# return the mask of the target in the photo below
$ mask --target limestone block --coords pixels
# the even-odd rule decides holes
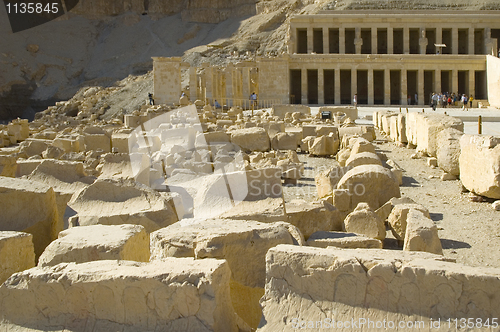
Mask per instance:
[[[320,107],[319,110],[319,114],[324,111],[330,111],[332,115],[332,116],[338,113],[343,113],[345,114],[347,118],[349,118],[353,121],[354,121],[359,118],[358,117],[358,110],[356,107],[344,106],[338,107],[340,106],[328,106],[324,107]]]
[[[299,112],[304,115],[310,115],[311,113],[310,107],[309,107],[305,105],[296,105],[280,104],[276,104],[272,106],[271,115],[276,116],[277,116],[281,119],[284,119],[287,112],[293,113],[295,112]]]
[[[52,146],[48,146],[46,150],[42,152],[42,157],[45,159],[58,159],[62,157],[65,153],[65,152],[66,151],[61,148],[57,147],[50,145]]]
[[[348,148],[343,148],[337,153],[336,158],[340,166],[344,167],[346,162],[349,158],[351,154],[351,150]]]
[[[390,136],[391,134],[391,118],[393,118],[397,119],[398,114],[396,113],[386,113],[388,114],[383,114],[381,117],[381,131],[385,133],[386,135]]]
[[[337,232],[332,232],[320,231],[312,234],[307,241],[307,245],[313,247],[325,248],[330,247],[334,247],[352,249],[358,248],[373,249],[382,249],[382,241],[361,235],[353,233]]]
[[[15,177],[16,173],[17,166],[16,163],[17,158],[13,156],[10,156],[0,155],[0,176],[11,177]]]
[[[40,183],[23,179],[16,179],[4,177],[0,177],[0,201],[3,202],[0,217],[0,231],[22,231],[32,234],[36,257],[40,255],[48,244],[52,241],[57,238],[58,233],[63,230],[63,225],[59,216],[56,198],[54,190],[50,187]]]
[[[164,260],[147,263],[127,261],[97,261],[79,264],[62,264],[52,267],[37,267],[15,275],[0,287],[0,329],[23,331],[34,330],[60,330],[83,331],[91,326],[93,331],[153,331],[157,330],[174,331],[190,330],[197,331],[229,331],[248,330],[231,306],[229,287],[230,270],[226,261],[213,259],[197,260],[190,258],[168,258]]]
[[[336,187],[341,178],[346,174],[349,169],[338,165],[335,165],[330,168],[322,171],[315,175],[315,183],[319,199],[324,197],[329,196]]]
[[[352,154],[351,152],[351,156],[347,160],[345,163],[345,166],[351,168],[362,165],[382,165],[382,163],[380,159],[377,154],[370,152],[360,152],[362,153]]]
[[[354,125],[356,126],[351,126],[343,127],[339,128],[339,137],[341,138],[345,136],[352,136],[356,135],[360,137],[362,137],[371,142],[375,140],[376,136],[374,127],[370,125]]]
[[[229,135],[225,132],[221,131],[218,131],[214,132],[200,133],[196,136],[196,140],[195,144],[197,148],[203,146],[216,144],[221,143],[229,143],[230,141],[230,135]]]
[[[17,164],[16,177],[20,177],[31,174],[35,169],[43,160],[44,159],[17,159]]]
[[[64,150],[66,152],[64,153],[78,152],[85,151],[84,143],[83,140],[78,139],[74,137],[56,137],[58,138],[54,139],[52,145],[60,148]]]
[[[332,205],[334,205],[339,211],[344,212],[349,211],[350,205],[350,198],[349,191],[344,189],[333,189],[332,192]]]
[[[130,133],[116,132],[111,135],[111,144],[113,149],[118,153],[129,153],[129,139]]]
[[[148,262],[150,254],[149,245],[149,237],[142,226],[136,225],[118,225],[114,226],[102,225],[74,227],[60,232],[58,239],[54,241],[48,246],[40,257],[37,265],[41,267],[73,262],[80,263],[98,260],[128,260],[133,261]]]
[[[423,212],[415,209],[412,209],[408,212],[406,230],[404,238],[404,243],[403,250],[408,251],[423,251],[443,255],[442,246],[439,238],[436,224]]]
[[[242,220],[212,219],[192,219],[183,221],[157,231],[151,234],[151,261],[160,260],[166,257],[194,257],[198,259],[216,258],[226,260],[231,270],[231,299],[236,311],[250,326],[255,328],[259,323],[261,316],[261,310],[259,304],[259,298],[263,295],[266,276],[265,272],[265,257],[268,250],[279,244],[293,244],[293,239],[284,223],[262,223],[254,221]]]
[[[254,127],[255,128],[242,129],[238,129],[231,132],[231,142],[237,145],[242,149],[248,151],[260,151],[262,152],[270,150],[270,141],[266,130],[262,128]]]
[[[384,221],[379,218],[377,214],[373,211],[367,203],[359,203],[354,211],[347,215],[344,221],[344,227],[343,227],[346,232],[351,232],[363,235],[372,238],[380,240],[384,240],[386,235],[386,230]]]
[[[436,114],[427,114],[415,113],[415,120],[412,124],[417,127],[409,131],[416,132],[416,144],[413,142],[410,143],[417,145],[417,151],[427,154],[434,157],[436,156],[438,146],[440,143],[438,139],[438,134],[443,130],[449,128],[453,128],[463,132],[464,125],[461,120],[446,115]],[[410,123],[406,124],[410,126]]]
[[[306,239],[314,233],[318,231],[323,231],[342,230],[342,220],[339,211],[331,204],[325,201],[307,202],[304,200],[292,200],[285,205],[289,223],[298,227]]]
[[[381,220],[386,221],[391,213],[393,208],[397,205],[400,204],[417,204],[416,202],[411,199],[407,197],[404,197],[400,198],[392,198],[379,208],[375,211]]]
[[[387,219],[388,219],[388,223],[394,236],[398,240],[403,241],[406,233],[407,223],[408,214],[411,209],[421,211],[427,218],[431,218],[430,217],[429,211],[423,206],[419,204],[396,204],[393,208]]]
[[[374,145],[367,140],[363,138],[358,138],[356,139],[355,139],[354,143],[351,148],[351,155],[352,155],[364,152],[370,152],[375,154],[376,152]]]
[[[297,136],[290,133],[286,133],[280,132],[282,133],[278,133],[272,138],[271,143],[271,148],[274,150],[290,150],[295,151],[298,146]]]
[[[52,142],[48,140],[38,139],[28,139],[20,144],[21,149],[20,150],[21,153],[25,153],[27,157],[30,157],[38,155],[41,156],[41,155],[47,148]]]
[[[496,199],[500,199],[500,136],[494,136],[464,135],[460,140],[461,153],[459,158],[460,172],[460,178],[464,187],[476,194]]]
[[[131,156],[127,153],[109,153],[101,156],[101,162],[97,168],[100,172],[99,179],[106,179],[112,178],[117,179],[135,179],[141,183],[149,183],[149,175],[147,174],[147,170],[150,163],[146,155],[141,155],[135,154],[135,167],[137,168],[137,172],[135,174],[131,164]]]
[[[337,185],[337,189],[345,189],[349,190],[351,200],[350,207],[351,212],[361,202],[365,202],[369,204],[372,210],[376,210],[390,199],[394,197],[400,197],[400,192],[398,183],[391,171],[379,165],[361,165],[349,170],[339,181]]]
[[[302,135],[304,138],[309,136],[316,137],[316,131],[317,125],[303,125],[302,128]]]
[[[338,140],[339,135],[338,132],[338,128],[334,126],[328,125],[318,125],[320,126],[316,126],[315,132],[315,136],[319,137],[322,136],[329,136],[331,133],[332,135],[330,136],[336,137]]]
[[[267,279],[264,296],[261,301],[264,316],[258,332],[298,330],[301,322],[305,321],[306,327],[308,321],[325,323],[353,321],[357,323],[357,328],[349,327],[334,328],[338,331],[375,330],[368,327],[368,318],[372,322],[393,321],[395,326],[394,330],[405,331],[409,329],[406,324],[398,328],[398,322],[422,321],[426,323],[416,330],[427,330],[431,319],[436,320],[441,317],[441,329],[449,330],[444,326],[442,317],[461,317],[474,319],[481,318],[483,322],[490,317],[498,317],[500,310],[497,304],[500,297],[500,269],[496,268],[470,267],[446,261],[444,257],[422,252],[408,252],[378,249],[358,249],[318,248],[281,245],[270,250],[266,257]],[[310,330],[324,330],[331,329],[323,325],[323,329],[318,329],[313,326]],[[364,325],[360,327],[360,318],[364,318]]]
[[[111,152],[111,142],[110,137],[109,137],[105,134],[86,134],[88,133],[84,134],[84,138],[85,150],[88,151],[92,150],[94,151],[101,150],[105,152]]]
[[[9,231],[0,231],[0,285],[12,275],[12,274],[29,269],[35,266],[35,256],[32,238],[34,237],[28,233]]]
[[[406,135],[406,117],[402,114],[398,114],[397,123],[397,133],[398,141],[402,143],[407,143],[408,141],[408,139]]]
[[[334,136],[323,136],[315,138],[314,141],[309,141],[309,153],[313,155],[320,156],[334,155],[339,151],[340,141]]]
[[[118,225],[125,224],[142,225],[148,233],[167,226],[178,221],[173,198],[157,192],[144,186],[140,186],[133,181],[106,179],[99,179],[91,185],[75,193],[68,204],[78,215],[78,222],[80,226],[86,226],[99,224],[104,225]]]

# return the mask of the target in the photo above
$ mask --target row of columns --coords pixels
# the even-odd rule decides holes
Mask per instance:
[[[354,41],[355,47],[355,54],[362,54],[363,39],[361,37],[361,27],[355,27],[355,37]],[[394,54],[394,27],[387,27],[387,54]],[[428,40],[425,36],[426,32],[426,28],[419,28],[419,40],[420,54],[426,54],[426,49],[428,44]],[[407,27],[403,27],[403,54],[410,54],[410,29]],[[452,49],[451,54],[459,54],[459,37],[458,28],[451,28],[452,36]],[[486,50],[491,50],[498,48],[496,40],[491,38],[491,30],[487,28],[484,36]],[[371,32],[371,54],[377,54],[378,50],[378,28],[370,28]],[[475,28],[468,28],[468,54],[474,54],[475,50]],[[307,31],[307,53],[311,54],[314,50],[314,28],[308,26]],[[323,47],[323,54],[329,54],[329,27],[322,27]],[[345,54],[345,47],[346,43],[345,36],[345,28],[339,27],[339,54]],[[443,44],[442,33],[442,27],[436,27],[436,44]],[[485,53],[491,53],[488,51]]]
[[[441,69],[434,70],[434,83],[433,92],[437,93],[446,92],[453,93],[458,93],[458,70],[451,70],[451,91],[441,91]],[[407,74],[408,70],[404,69],[400,71],[400,91],[401,89],[400,98],[401,105],[407,105],[408,87]],[[384,105],[391,105],[391,84],[390,69],[384,69]],[[301,104],[308,104],[308,76],[307,69],[301,69]],[[335,105],[341,105],[341,76],[339,68],[334,70],[334,95]],[[424,95],[424,70],[417,70],[417,85],[418,105],[424,105],[425,96]],[[374,91],[374,69],[367,69],[368,95],[368,105],[373,105],[375,100]],[[324,85],[324,70],[319,69],[318,72],[318,104],[325,104]],[[470,95],[475,95],[475,70],[468,70],[468,89],[467,93]],[[351,69],[351,95],[358,93],[357,70]]]

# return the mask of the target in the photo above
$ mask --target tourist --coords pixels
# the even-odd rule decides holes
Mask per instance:
[[[473,108],[473,101],[474,99],[472,95],[470,95],[469,100],[469,104],[470,106],[468,107]]]
[[[354,93],[353,100],[354,107],[357,107],[357,94],[355,94]]]
[[[461,100],[463,105],[462,109],[465,110],[466,110],[468,104],[467,97],[465,94],[463,94]]]
[[[415,93],[414,98],[414,104],[417,105],[418,105],[418,95],[419,94]]]
[[[149,103],[149,105],[154,105],[153,93],[152,95],[152,93],[148,93]]]
[[[407,98],[407,105],[411,105],[411,97],[408,93]]]
[[[215,100],[214,104],[215,108],[221,108],[221,106],[217,100]]]
[[[249,97],[252,106],[255,106],[256,105],[257,97],[256,93],[254,92],[250,95],[250,99]]]

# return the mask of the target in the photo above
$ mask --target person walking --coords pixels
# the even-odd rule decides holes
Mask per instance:
[[[149,105],[154,105],[153,93],[152,95],[152,93],[148,93],[149,103]]]
[[[354,93],[353,100],[354,107],[357,107],[357,94],[355,94]]]
[[[464,94],[463,93],[461,100],[461,101],[463,105],[462,109],[465,110],[467,109],[468,102],[467,100],[467,96]]]

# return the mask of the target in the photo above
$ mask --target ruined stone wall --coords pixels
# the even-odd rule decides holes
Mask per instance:
[[[487,56],[487,81],[488,97],[490,105],[496,107],[500,107],[500,59],[492,56]]]
[[[171,58],[154,58],[154,96],[156,104],[167,104],[178,103],[181,93],[181,73],[180,68],[181,62],[181,58],[173,57]]]
[[[275,58],[261,58],[258,60],[259,74],[259,98],[264,100],[269,99],[279,99],[283,103],[287,104],[289,101],[289,64],[288,57]]]

